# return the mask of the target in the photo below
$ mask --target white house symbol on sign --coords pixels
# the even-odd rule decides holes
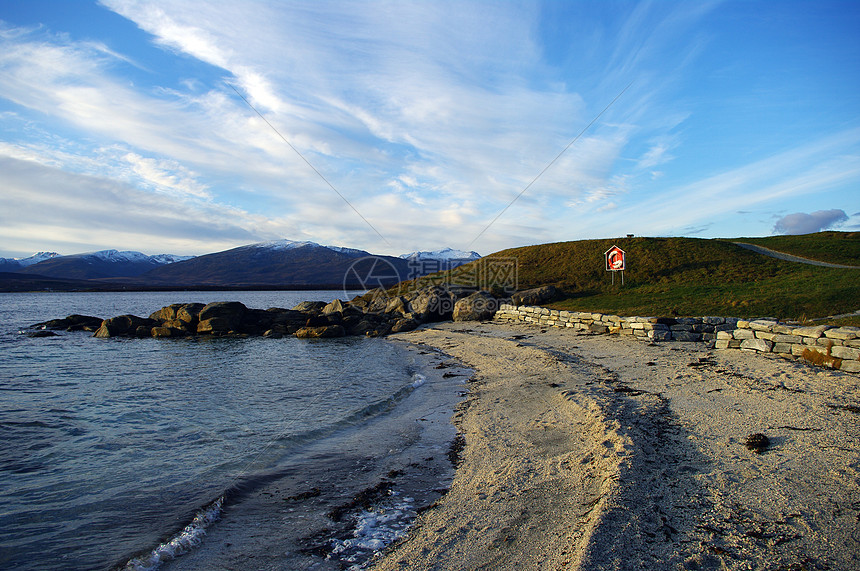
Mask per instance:
[[[621,271],[621,282],[623,286],[623,273],[626,263],[626,255],[624,251],[617,246],[613,245],[610,249],[605,252],[605,257],[606,271],[616,272],[617,271]],[[614,284],[614,278],[615,274],[613,273],[612,283]]]

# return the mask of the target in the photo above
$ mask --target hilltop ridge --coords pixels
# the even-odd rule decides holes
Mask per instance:
[[[483,263],[494,258],[513,258],[517,260],[517,285],[520,290],[553,284],[561,293],[549,306],[554,308],[631,315],[687,315],[770,316],[791,319],[820,317],[860,310],[860,270],[812,266],[773,258],[746,249],[726,239],[628,237],[624,238],[585,240],[527,246],[503,250],[485,257]],[[812,259],[818,256],[828,262],[860,266],[860,233],[824,232],[809,235],[748,239],[769,248]],[[605,270],[604,253],[614,245],[626,250],[627,260],[623,286]],[[472,270],[469,264],[447,274],[455,284]],[[438,281],[445,278],[438,273],[423,280]]]

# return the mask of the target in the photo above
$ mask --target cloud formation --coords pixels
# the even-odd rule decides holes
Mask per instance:
[[[84,182],[96,180],[146,207],[206,212],[223,232],[202,231],[196,241],[181,227],[164,223],[146,242],[154,252],[200,253],[252,239],[286,238],[355,247],[388,254],[448,246],[490,252],[523,244],[626,234],[655,235],[695,232],[746,235],[770,232],[773,212],[807,212],[822,202],[854,213],[860,205],[850,186],[860,182],[860,128],[850,100],[825,107],[849,110],[845,117],[818,117],[809,110],[781,105],[779,116],[755,115],[755,122],[734,118],[763,105],[737,75],[789,65],[753,45],[738,45],[736,30],[716,24],[743,21],[748,8],[716,2],[641,2],[624,7],[594,2],[342,2],[306,3],[254,1],[102,0],[96,10],[115,26],[59,30],[31,23],[0,22],[0,157],[45,166],[28,181],[0,171],[0,185],[30,193],[19,205],[9,202],[10,218],[31,228],[12,242],[0,243],[0,256],[47,248],[36,237],[57,233],[27,205],[57,194],[47,181],[64,180],[63,190],[78,202],[97,199]],[[536,175],[631,81],[633,86],[517,200]],[[838,64],[854,40],[827,36],[835,76],[846,86],[859,84]],[[384,236],[389,248],[288,146],[292,145]],[[101,225],[86,238],[96,248],[118,247],[116,230]],[[62,200],[63,229],[88,224],[85,210]],[[773,84],[788,101],[813,100],[793,95],[806,85],[827,85],[824,73],[802,84]],[[515,203],[473,244],[469,243],[516,198]],[[265,116],[265,122],[233,91],[233,86]],[[757,212],[752,229],[742,225],[753,217],[736,211]],[[797,117],[808,117],[813,128],[802,130]],[[121,38],[113,36],[118,21],[125,23]],[[766,26],[764,15],[748,25]],[[290,142],[286,146],[266,120]]]
[[[842,209],[819,210],[811,213],[793,213],[778,219],[773,228],[774,233],[792,235],[813,233],[832,228],[832,227],[848,220],[847,214]]]

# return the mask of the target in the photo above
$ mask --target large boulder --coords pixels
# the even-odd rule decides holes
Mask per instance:
[[[163,327],[155,327],[151,328],[150,333],[152,337],[160,338],[167,337],[184,337],[188,335],[187,330],[170,327],[161,326]]]
[[[142,328],[148,336],[152,327],[160,325],[156,320],[130,315],[122,315],[104,320],[99,328],[94,335],[95,337],[106,338],[120,336],[134,336],[138,334],[138,329]]]
[[[227,319],[240,319],[248,310],[246,306],[240,302],[233,301],[231,302],[212,302],[203,307],[198,314],[198,319],[201,321],[215,317],[219,317]]]
[[[426,322],[441,321],[451,319],[454,307],[454,298],[446,288],[439,286],[429,286],[417,291],[415,297],[409,301],[412,311],[421,321]]]
[[[452,316],[454,321],[479,321],[492,319],[498,308],[499,302],[493,295],[485,291],[478,291],[455,302]]]
[[[200,320],[196,328],[196,332],[200,334],[219,335],[219,334],[236,333],[236,322],[233,320],[221,317],[211,317],[211,318]]]
[[[177,311],[181,308],[183,304],[177,304],[179,303],[166,306],[150,314],[149,318],[155,320],[162,322],[173,321],[176,317]]]
[[[411,331],[417,328],[420,324],[420,322],[414,319],[406,318],[402,318],[395,321],[391,328],[391,333],[406,332]]]
[[[190,326],[196,325],[199,320],[199,315],[201,311],[205,306],[203,303],[185,303],[176,311],[176,320],[186,323]]]
[[[326,315],[334,313],[343,313],[345,310],[345,304],[338,299],[336,299],[326,305],[322,309],[322,314]]]
[[[387,293],[383,288],[376,288],[354,298],[350,301],[350,305],[359,309],[366,313],[379,313],[384,311],[392,296]]]
[[[522,305],[539,305],[551,301],[554,296],[558,293],[554,286],[549,285],[528,290],[517,292],[512,295],[512,303],[517,306]]]
[[[304,327],[296,331],[295,335],[299,338],[326,338],[343,337],[346,333],[342,325],[327,325],[326,326],[310,327]]]
[[[410,305],[406,298],[402,296],[395,296],[390,298],[383,312],[387,314],[398,313],[404,315],[410,312]]]
[[[68,331],[96,331],[101,325],[104,319],[96,317],[77,314],[73,314],[61,319],[55,319],[33,325],[31,328],[36,329],[51,330],[64,329]]]
[[[298,304],[291,309],[295,311],[306,312],[320,312],[328,303],[321,301],[303,301]]]
[[[241,332],[253,335],[261,335],[272,327],[276,323],[275,315],[271,312],[260,309],[248,309],[242,317],[238,327]]]

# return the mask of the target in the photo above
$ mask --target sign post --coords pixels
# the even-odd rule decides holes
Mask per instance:
[[[624,251],[617,246],[613,245],[610,249],[605,252],[605,257],[606,271],[612,271],[612,282],[614,286],[614,272],[621,271],[621,285],[624,285],[624,272],[626,261],[626,255]]]

